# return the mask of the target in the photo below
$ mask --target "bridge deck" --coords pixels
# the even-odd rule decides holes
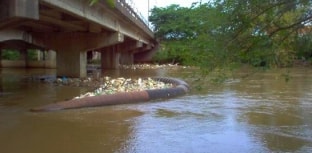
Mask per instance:
[[[27,44],[25,49],[34,48],[43,48],[55,50],[57,53],[57,59],[58,75],[80,76],[79,77],[85,76],[85,55],[86,51],[95,50],[102,52],[102,59],[107,59],[102,64],[103,67],[116,68],[118,64],[127,63],[131,64],[136,60],[141,60],[147,57],[153,52],[157,45],[153,33],[134,10],[123,0],[115,0],[115,6],[110,6],[103,0],[96,5],[90,6],[88,0],[1,0],[0,5],[0,49],[12,47],[12,41],[22,41]],[[74,72],[69,73],[70,67],[74,67]],[[69,65],[68,68],[59,68],[65,65]],[[139,53],[141,56],[134,56]],[[16,48],[21,50],[21,47]],[[133,57],[139,57],[136,59]]]

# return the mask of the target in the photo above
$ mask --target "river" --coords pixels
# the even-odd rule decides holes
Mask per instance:
[[[33,69],[0,69],[1,88],[0,103],[0,149],[2,153],[148,153],[203,153],[274,152],[312,152],[312,69],[306,68],[289,69],[289,81],[285,81],[284,70],[271,70],[259,72],[246,77],[236,77],[221,84],[217,84],[193,78],[197,70],[179,69],[104,71],[103,75],[128,77],[165,76],[179,77],[191,84],[192,90],[188,95],[171,99],[165,99],[144,103],[111,106],[39,113],[30,112],[29,108],[72,98],[91,89],[84,88],[59,86],[30,79],[34,76],[47,75],[55,76],[55,70]],[[244,72],[237,72],[238,76],[243,76]]]

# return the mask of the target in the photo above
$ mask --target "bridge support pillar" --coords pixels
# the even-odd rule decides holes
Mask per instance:
[[[57,54],[56,58],[57,60],[56,64],[57,70],[57,76],[62,77],[62,76],[71,77],[85,77],[87,76],[87,72],[86,70],[87,64],[86,51],[70,51],[66,50],[68,51],[58,51]]]
[[[118,48],[116,44],[124,42],[124,35],[118,32],[108,33],[96,33],[74,32],[69,32],[65,33],[50,33],[46,34],[38,33],[32,33],[35,44],[41,44],[47,48],[52,49],[57,51],[56,59],[57,71],[57,76],[76,77],[82,78],[87,76],[87,51],[104,47],[112,49],[106,53],[108,57],[113,57],[112,59],[108,60],[110,63],[109,67],[116,68],[119,64],[119,60],[117,52],[117,48]],[[113,47],[105,47],[107,46],[115,46]]]
[[[56,52],[52,50],[48,50],[47,52],[47,56],[45,60],[47,61],[45,61],[46,65],[45,63],[45,68],[56,68]]]
[[[140,41],[131,41],[127,43],[125,43],[123,44],[120,50],[121,50],[120,57],[120,64],[126,65],[130,65],[134,64],[134,53],[138,51],[139,51],[139,49],[143,47],[143,43]]]
[[[101,65],[102,69],[118,69],[120,64],[120,52],[119,48],[120,49],[119,45],[113,45],[113,46],[105,48],[101,53]]]
[[[122,52],[120,58],[120,64],[125,65],[130,65],[134,64],[134,57],[132,52]]]
[[[27,58],[28,53],[27,49],[23,49],[19,51],[20,53],[20,61],[21,59],[24,63],[24,66],[27,67],[28,67],[28,56]]]
[[[0,45],[0,68],[2,68],[2,52],[3,48],[1,44]]]

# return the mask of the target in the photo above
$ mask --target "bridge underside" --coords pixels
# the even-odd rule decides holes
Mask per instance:
[[[148,60],[150,57],[149,55],[155,51],[157,44],[154,39],[152,33],[142,27],[137,23],[123,15],[122,11],[118,10],[119,3],[115,3],[117,8],[111,8],[107,5],[102,4],[90,7],[87,0],[69,0],[65,1],[57,0],[1,0],[0,5],[0,50],[7,49],[28,50],[26,49],[55,50],[57,54],[56,59],[57,75],[71,77],[86,77],[87,57],[87,51],[96,51],[101,52],[102,68],[110,69],[114,69],[118,68],[119,64],[132,64],[136,61]]]

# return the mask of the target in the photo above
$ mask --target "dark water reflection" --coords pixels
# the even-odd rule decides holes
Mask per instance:
[[[103,74],[115,77],[171,76],[183,78],[192,85],[193,91],[186,96],[165,100],[159,100],[148,103],[82,109],[44,113],[34,113],[28,112],[28,108],[71,98],[90,89],[83,88],[54,86],[50,84],[25,80],[28,76],[37,75],[55,75],[55,70],[43,70],[1,69],[0,120],[0,144],[1,152],[10,153],[78,153],[93,152],[143,153],[147,152],[152,153],[168,152],[173,153],[200,153],[219,152],[224,153],[235,152],[312,152],[312,78],[312,69],[292,69],[290,75],[290,81],[286,83],[282,75],[285,70],[272,70],[255,74],[243,79],[237,78],[220,85],[212,84],[204,80],[197,81],[192,75],[198,71],[187,69],[156,70],[116,71],[104,71]],[[239,72],[236,76],[241,76],[244,72]],[[201,91],[194,90],[200,86]]]

